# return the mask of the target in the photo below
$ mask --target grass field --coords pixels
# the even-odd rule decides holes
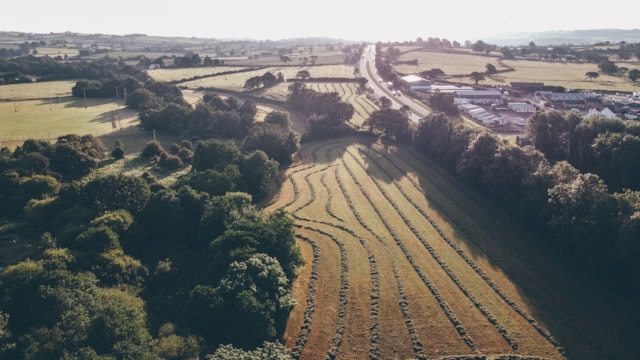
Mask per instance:
[[[284,184],[267,210],[285,208],[296,218],[296,233],[306,262],[293,289],[297,304],[290,316],[284,338],[287,347],[300,359],[336,358],[341,359],[377,358],[381,359],[438,358],[457,356],[498,356],[515,355],[532,359],[564,359],[634,358],[640,349],[634,338],[633,322],[589,290],[579,272],[560,266],[552,254],[532,245],[530,235],[513,225],[503,216],[435,166],[425,162],[408,148],[400,148],[355,138],[308,143],[300,152],[300,159],[284,173]]]
[[[31,99],[47,99],[51,98],[56,101],[61,97],[71,96],[71,91],[77,82],[73,80],[67,81],[37,82],[32,83],[16,84],[4,85],[0,86],[0,101],[9,101]]]
[[[139,124],[137,113],[122,106],[117,106],[114,100],[108,99],[86,99],[86,109],[84,99],[72,97],[61,97],[49,99],[0,102],[0,145],[12,148],[20,144],[27,138],[54,140],[59,136],[72,133],[81,135],[88,134],[98,136]]]
[[[486,71],[486,64],[491,63],[499,70],[510,68],[514,69],[514,71],[485,76],[485,80],[481,81],[480,85],[508,85],[512,82],[542,82],[547,85],[563,86],[568,89],[606,90],[613,91],[640,91],[640,82],[634,83],[625,76],[614,76],[600,73],[598,78],[590,80],[585,77],[585,73],[592,71],[599,71],[597,64],[587,63],[575,63],[522,60],[506,60],[498,61],[497,56],[487,56],[480,54],[456,52],[457,53],[418,50],[409,52],[402,55],[400,60],[407,60],[418,59],[418,65],[397,65],[393,67],[402,74],[418,74],[423,71],[439,67],[445,74],[444,79],[464,84],[471,84],[475,82],[468,77],[451,77],[457,75],[464,75],[472,73],[473,71],[482,72]],[[631,70],[636,69],[640,70],[640,62],[625,62],[618,64]]]
[[[475,71],[480,72],[486,71],[486,64],[489,63],[494,65],[499,70],[506,68],[499,63],[497,57],[468,53],[456,53],[433,51],[411,51],[402,55],[399,60],[406,61],[416,59],[418,60],[418,65],[408,65],[402,64],[394,66],[397,71],[407,74],[417,74],[421,72],[435,68],[439,68],[447,75],[454,75],[469,74]]]

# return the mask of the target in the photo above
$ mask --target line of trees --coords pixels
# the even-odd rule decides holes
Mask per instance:
[[[582,161],[590,159],[598,150],[598,144],[611,137],[622,139],[632,135],[597,131],[613,124],[602,118],[581,119],[574,114],[536,113],[531,120],[535,129],[534,142],[538,149],[531,146],[521,147],[501,141],[495,134],[483,129],[470,128],[451,121],[443,114],[432,114],[421,123],[415,137],[415,146],[422,153],[435,160],[470,186],[504,208],[521,222],[540,234],[559,250],[573,259],[620,291],[640,291],[634,279],[640,275],[640,267],[635,259],[640,255],[640,192],[627,189],[612,193],[603,179],[595,173],[583,172],[564,159],[568,154]],[[547,133],[554,127],[542,121],[554,119],[565,126],[574,125],[574,133]]]

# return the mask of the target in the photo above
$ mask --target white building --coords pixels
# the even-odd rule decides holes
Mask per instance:
[[[535,108],[536,107],[531,104],[519,102],[510,102],[512,103],[508,103],[508,106],[512,111],[520,113],[531,113],[535,112]]]

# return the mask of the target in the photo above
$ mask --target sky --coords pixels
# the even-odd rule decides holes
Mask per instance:
[[[555,0],[536,0],[525,2],[498,0],[395,0],[391,1],[335,0],[226,0],[156,1],[120,0],[95,1],[79,0],[8,0],[0,7],[3,13],[0,30],[38,33],[61,32],[97,33],[119,35],[138,33],[150,35],[229,39],[248,38],[258,40],[275,40],[316,36],[358,41],[401,41],[435,37],[462,42],[480,40],[502,34],[525,32],[614,28],[623,29],[640,28],[640,22],[637,13],[638,7],[628,0],[608,0],[604,11],[604,3],[595,3]]]

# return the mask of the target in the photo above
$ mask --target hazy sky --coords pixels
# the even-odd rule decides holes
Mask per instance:
[[[462,42],[466,40],[476,41],[494,34],[535,31],[613,28],[631,29],[640,27],[639,6],[628,0],[611,0],[601,3],[554,0],[515,1],[497,0],[443,0],[439,1],[419,0],[366,1],[358,0],[261,0],[157,1],[117,0],[98,1],[76,0],[7,0],[0,7],[3,13],[0,30],[42,33],[70,31],[85,33],[121,34],[140,33],[151,35],[220,38],[244,38],[277,40],[284,38],[319,36],[368,41],[413,40],[417,38],[439,37]]]

